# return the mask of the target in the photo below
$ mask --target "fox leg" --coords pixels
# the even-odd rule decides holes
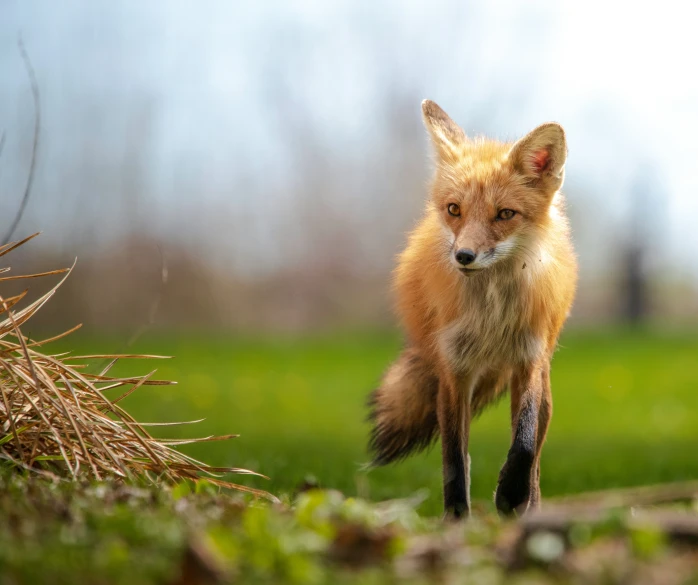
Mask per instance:
[[[539,472],[538,465],[540,452],[550,416],[551,408],[549,382],[545,401],[544,376],[547,381],[548,367],[543,368],[538,364],[525,366],[514,371],[511,383],[511,405],[512,443],[505,463],[500,472],[495,498],[495,503],[499,512],[506,515],[525,512],[532,503],[535,507],[539,500]]]
[[[470,420],[470,409],[465,398],[458,390],[455,384],[447,383],[440,381],[437,399],[437,415],[441,437],[444,509],[446,518],[456,518],[467,517],[470,512],[470,460],[468,452],[468,443]]]
[[[541,402],[538,417],[537,439],[535,463],[532,473],[531,494],[529,504],[529,509],[538,509],[540,506],[541,495],[540,488],[540,460],[542,448],[545,440],[549,424],[552,414],[552,397],[550,381],[550,369],[548,365],[541,371],[542,385]]]

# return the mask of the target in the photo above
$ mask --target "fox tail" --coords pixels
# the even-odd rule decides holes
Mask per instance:
[[[397,461],[424,449],[434,442],[437,436],[438,426],[436,411],[436,400],[438,388],[438,379],[415,350],[409,348],[404,350],[387,371],[379,388],[370,395],[368,402],[370,410],[369,419],[373,425],[369,442],[369,450],[373,456],[372,464],[378,466]]]

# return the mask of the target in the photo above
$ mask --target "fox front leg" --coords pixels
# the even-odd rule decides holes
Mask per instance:
[[[439,390],[437,398],[437,414],[441,436],[444,508],[446,519],[456,519],[469,516],[470,510],[470,458],[468,452],[468,441],[470,421],[469,406],[455,387],[442,382],[439,386]]]
[[[500,472],[495,498],[496,508],[502,515],[521,514],[530,508],[537,507],[540,499],[539,476],[539,465],[540,453],[550,418],[552,406],[549,379],[549,366],[534,365],[522,368],[514,373],[511,384],[512,443],[505,463]]]
[[[545,440],[552,413],[552,397],[550,381],[550,369],[548,364],[541,371],[542,385],[541,401],[538,416],[536,455],[532,472],[532,476],[531,493],[529,505],[529,510],[539,508],[541,496],[540,489],[540,461],[542,448]]]

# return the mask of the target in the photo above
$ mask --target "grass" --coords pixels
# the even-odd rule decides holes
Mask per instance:
[[[388,333],[354,333],[330,337],[258,339],[183,335],[142,339],[132,351],[174,355],[175,360],[117,365],[112,373],[144,374],[157,366],[159,378],[180,380],[178,387],[143,386],[122,405],[142,423],[206,418],[202,424],[153,428],[159,435],[185,437],[240,432],[236,440],[185,446],[188,453],[216,466],[242,465],[267,474],[270,480],[244,476],[249,485],[281,494],[284,504],[274,505],[236,493],[224,494],[207,481],[164,487],[62,482],[57,484],[0,467],[0,583],[124,583],[129,585],[203,583],[321,583],[452,582],[525,583],[695,583],[698,576],[695,536],[698,532],[698,509],[690,496],[665,508],[608,509],[599,516],[571,515],[562,531],[535,524],[536,518],[504,522],[498,519],[489,500],[508,447],[508,405],[502,402],[477,419],[472,437],[474,519],[451,527],[441,522],[439,449],[385,469],[364,471],[366,434],[364,399],[400,346],[399,337]],[[553,365],[555,411],[543,462],[543,497],[600,489],[698,478],[698,460],[694,457],[698,411],[698,334],[611,330],[566,333]],[[119,351],[118,340],[77,335],[57,343],[52,349],[94,354]],[[310,474],[323,486],[344,492],[311,490],[291,496]],[[671,539],[675,513],[681,532],[693,527],[682,543]],[[418,499],[381,502],[418,493],[427,494],[417,514]]]
[[[698,516],[685,501],[660,510],[654,507],[642,509],[599,508],[596,514],[581,517],[559,510],[556,523],[532,516],[517,523],[481,513],[464,523],[450,524],[418,516],[410,502],[397,500],[373,504],[332,491],[310,490],[299,495],[290,506],[243,502],[241,494],[221,495],[202,479],[192,493],[183,483],[173,489],[108,483],[92,484],[70,483],[53,484],[35,476],[27,477],[0,471],[0,585],[22,583],[59,585],[98,584],[148,585],[156,583],[180,585],[239,583],[258,584],[282,583],[316,585],[407,583],[487,583],[494,585],[533,583],[555,585],[582,583],[669,585],[695,584],[698,577],[698,557],[694,554]]]
[[[477,420],[472,435],[474,518],[451,526],[440,521],[440,470],[437,450],[386,469],[365,471],[365,398],[401,345],[396,334],[367,332],[302,338],[250,339],[186,335],[147,338],[128,351],[178,356],[160,366],[159,378],[180,380],[177,389],[145,384],[122,404],[141,423],[207,419],[196,426],[154,426],[166,439],[240,432],[235,442],[186,441],[185,452],[222,469],[242,465],[268,474],[272,479],[245,478],[250,488],[262,488],[282,496],[272,504],[239,493],[220,493],[221,481],[189,473],[176,486],[96,482],[99,448],[81,439],[97,428],[109,427],[111,444],[140,465],[145,454],[132,452],[135,438],[126,436],[111,418],[128,416],[123,412],[101,415],[103,394],[86,381],[68,368],[42,355],[31,361],[22,336],[19,345],[4,339],[4,374],[5,409],[19,417],[5,436],[0,472],[0,583],[169,583],[314,583],[457,582],[465,573],[472,582],[536,582],[679,583],[698,583],[698,494],[695,484],[586,498],[587,509],[548,500],[548,513],[527,516],[518,522],[502,521],[492,511],[491,492],[508,447],[508,407],[500,403]],[[639,330],[567,333],[554,363],[555,414],[543,463],[543,496],[698,478],[698,463],[694,457],[698,335]],[[93,463],[93,478],[75,473],[73,483],[36,475],[16,463],[26,448],[35,460]],[[120,344],[113,339],[81,337],[60,340],[51,351],[71,350],[75,354],[111,354]],[[34,422],[49,418],[55,439],[60,429],[72,455],[43,454],[53,444]],[[119,364],[112,373],[149,378],[153,363]],[[7,451],[18,434],[27,441],[13,457]],[[75,399],[75,416],[68,415],[65,397]],[[158,462],[151,470],[163,480],[167,469]],[[334,490],[298,490],[311,482]],[[101,402],[77,401],[79,393]],[[162,453],[188,463],[185,455],[166,453]],[[93,374],[107,364],[92,364]],[[5,332],[18,326],[11,318]]]
[[[364,399],[400,347],[400,338],[394,333],[351,333],[303,338],[258,339],[183,335],[142,339],[132,351],[176,356],[165,363],[127,364],[130,374],[158,367],[158,377],[180,381],[176,388],[143,387],[122,404],[139,422],[207,419],[198,425],[154,429],[163,437],[237,433],[242,436],[231,441],[188,446],[186,452],[215,466],[243,466],[268,475],[272,479],[244,478],[245,483],[279,494],[291,493],[310,475],[322,486],[374,500],[407,496],[426,488],[429,494],[419,512],[428,515],[441,514],[439,447],[399,464],[365,473],[360,466],[368,460],[365,449],[368,426],[365,422]],[[698,478],[698,460],[694,456],[698,415],[698,334],[608,330],[565,333],[553,363],[554,414],[542,461],[543,498],[581,491]],[[485,412],[474,424],[471,440],[473,498],[489,504],[500,467],[509,448],[508,405],[505,401]],[[119,343],[106,339],[93,339],[78,334],[66,339],[62,346],[78,352],[115,352]]]

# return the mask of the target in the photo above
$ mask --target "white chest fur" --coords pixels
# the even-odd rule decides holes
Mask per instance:
[[[535,335],[532,329],[527,294],[529,283],[526,278],[514,279],[481,278],[477,276],[471,279],[464,288],[461,315],[436,334],[439,350],[455,372],[473,372],[521,363],[526,363],[536,360],[544,352],[544,341]]]

